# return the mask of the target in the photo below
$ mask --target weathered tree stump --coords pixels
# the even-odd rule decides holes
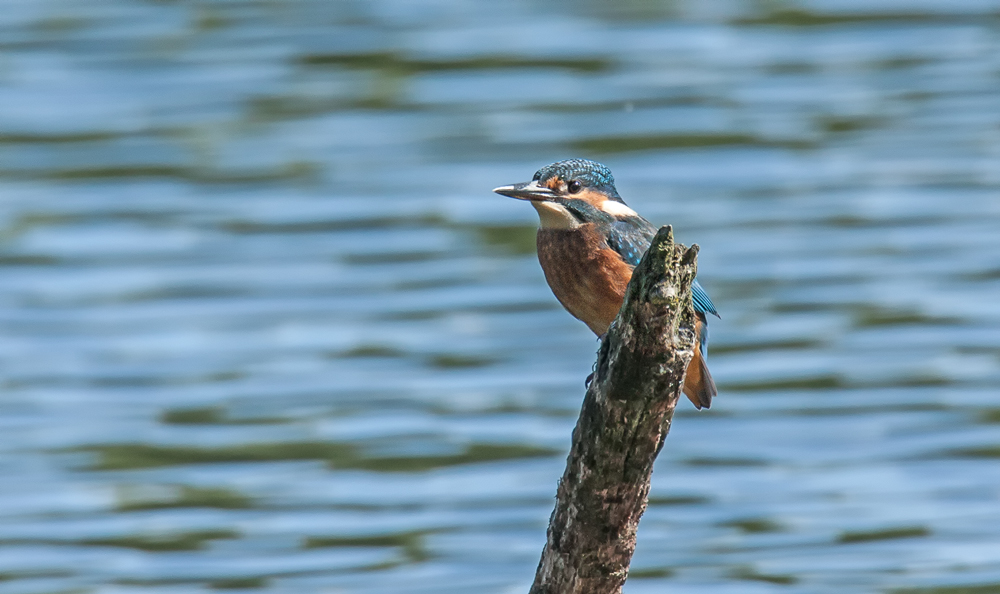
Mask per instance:
[[[696,274],[697,245],[688,249],[674,242],[670,226],[661,228],[631,278],[621,310],[600,347],[594,378],[589,386],[573,436],[566,469],[558,487],[556,507],[550,519],[546,542],[530,594],[619,594],[626,579],[635,546],[638,523],[646,507],[653,464],[664,443],[683,384],[684,373],[692,357],[695,341],[695,315],[691,299],[691,286]]]

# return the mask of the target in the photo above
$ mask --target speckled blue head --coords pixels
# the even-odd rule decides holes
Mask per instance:
[[[583,159],[569,159],[550,164],[538,170],[533,177],[534,181],[544,181],[557,177],[567,182],[575,180],[580,182],[583,186],[603,192],[610,199],[623,202],[616,189],[613,176],[609,168],[602,164],[591,160]]]

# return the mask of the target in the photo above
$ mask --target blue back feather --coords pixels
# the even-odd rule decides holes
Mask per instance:
[[[607,237],[608,245],[620,255],[626,263],[633,267],[637,266],[643,255],[648,249],[656,232],[655,228],[647,221],[640,217],[630,217],[626,219],[620,219],[611,224]],[[707,293],[695,278],[692,288],[693,305],[696,311],[703,315],[707,313],[718,316],[717,310]]]

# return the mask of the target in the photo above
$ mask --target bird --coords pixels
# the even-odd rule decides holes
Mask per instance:
[[[622,305],[626,288],[633,271],[652,242],[657,228],[626,204],[617,191],[612,173],[605,165],[586,159],[570,159],[553,163],[538,170],[531,181],[498,187],[493,190],[497,194],[530,202],[537,212],[540,223],[536,238],[537,255],[548,284],[557,299],[570,314],[582,321],[599,337],[604,338]],[[696,313],[696,349],[685,375],[683,391],[697,409],[709,408],[718,391],[707,366],[708,314],[720,317],[713,303],[697,279],[692,284],[693,306]]]

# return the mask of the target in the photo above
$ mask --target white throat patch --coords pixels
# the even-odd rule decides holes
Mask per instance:
[[[538,213],[542,229],[573,229],[581,226],[580,221],[565,207],[557,203],[545,201],[532,201],[531,203]]]

